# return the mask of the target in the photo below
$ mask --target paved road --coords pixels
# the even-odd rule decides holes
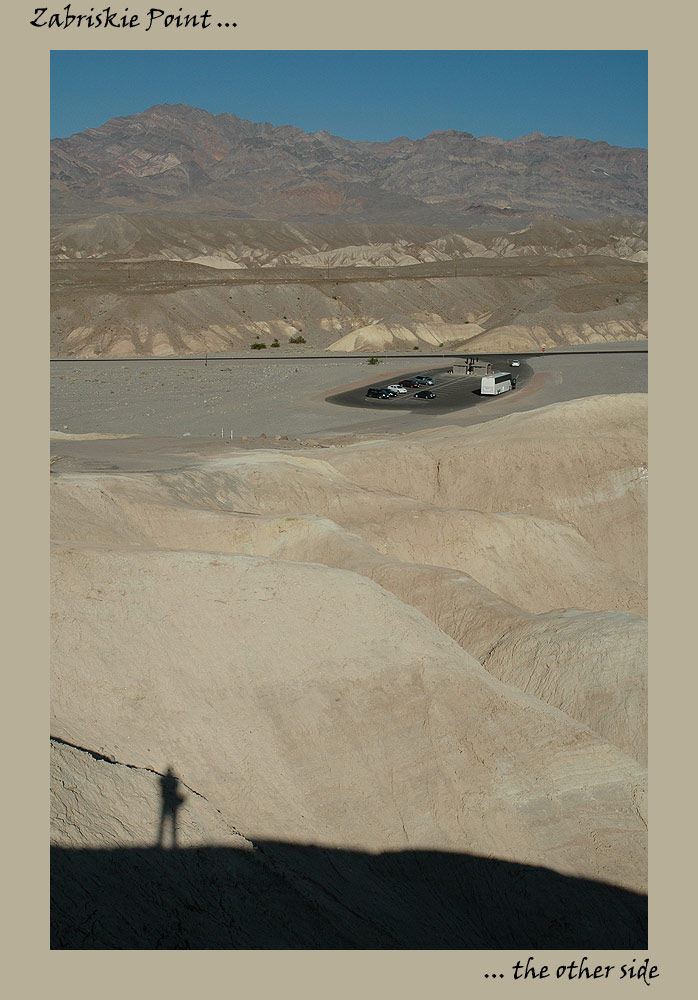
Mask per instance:
[[[258,363],[313,361],[340,361],[355,362],[363,360],[364,355],[327,351],[317,354],[299,352],[284,354],[277,351],[263,355],[258,352],[248,352],[244,354],[217,353],[139,357],[61,358],[50,358],[51,365],[89,365],[130,364],[134,365],[172,363],[190,363],[228,361]],[[558,346],[549,350],[515,354],[520,360],[562,354],[589,355],[612,353],[648,353],[647,340],[641,340],[588,345],[576,345]],[[464,352],[455,353],[444,351],[433,353],[422,351],[419,357],[426,363],[441,360],[460,360],[466,356]],[[415,361],[414,353],[394,352],[390,353],[378,352],[376,356],[383,361],[398,362],[402,360]],[[512,357],[512,352],[486,355],[493,359],[503,360]]]

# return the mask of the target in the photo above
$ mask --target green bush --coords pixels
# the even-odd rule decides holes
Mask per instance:
[[[279,340],[275,338],[275,340],[269,345],[273,348],[279,348],[280,346]]]
[[[267,345],[264,343],[260,342],[256,342],[250,345],[252,349],[257,350],[266,349]]]
[[[298,337],[292,338],[289,339],[289,343],[294,344],[304,344],[307,342],[306,339],[299,335]]]
[[[419,345],[414,345],[413,348],[413,350],[420,350]]]
[[[368,359],[367,363],[371,365],[375,365],[381,363],[379,359],[375,357],[372,357]]]

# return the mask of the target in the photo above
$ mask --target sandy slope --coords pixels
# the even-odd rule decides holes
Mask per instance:
[[[57,946],[154,947],[541,947],[642,946],[642,896],[609,896],[610,886],[646,892],[646,642],[644,554],[646,507],[646,399],[633,395],[579,399],[469,427],[448,427],[327,450],[253,450],[189,460],[185,467],[147,472],[56,472],[52,476],[52,836]],[[170,767],[184,785],[176,852],[158,848],[161,777]]]
[[[54,554],[54,633],[53,734],[83,746],[105,748],[120,761],[141,766],[168,763],[245,834],[368,848],[409,845],[467,848],[640,887],[644,828],[634,808],[643,773],[630,758],[543,703],[497,681],[433,625],[373,583],[341,570],[248,557],[183,553],[106,552],[60,548]],[[602,831],[603,847],[591,840],[590,830]],[[553,801],[544,791],[555,787]]]
[[[447,509],[375,489],[365,490],[338,474],[328,462],[291,453],[255,452],[216,462],[203,469],[177,473],[84,482],[70,492],[57,483],[54,491],[88,510],[80,519],[80,538],[97,540],[117,529],[123,539],[141,539],[152,547],[234,552],[244,551],[284,558],[310,558],[306,548],[345,551],[348,541],[336,530],[338,526],[361,538],[383,556],[413,563],[430,564],[463,571],[499,596],[534,614],[560,607],[644,609],[644,589],[614,569],[610,550],[601,559],[575,529],[553,521],[521,515],[483,513],[476,510]],[[64,518],[76,524],[77,513],[64,508]],[[54,516],[55,531],[62,531],[59,513]],[[104,510],[105,498],[109,506],[95,524],[95,514]],[[123,510],[121,526],[115,515]]]
[[[610,560],[630,579],[645,583],[647,550],[644,515],[647,499],[647,397],[640,394],[590,397],[558,404],[463,429],[449,428],[420,432],[392,443],[389,448],[380,442],[370,442],[332,454],[328,461],[354,482],[370,488],[405,482],[404,470],[410,468],[408,491],[415,499],[444,506],[540,517],[573,527],[594,549],[600,560]]]

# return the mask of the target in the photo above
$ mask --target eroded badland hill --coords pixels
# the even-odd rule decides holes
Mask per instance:
[[[58,897],[78,898],[77,910],[56,920],[56,942],[65,945],[84,934],[89,947],[112,947],[110,935],[133,943],[143,916],[163,893],[179,920],[178,931],[155,915],[147,927],[175,947],[237,947],[406,947],[507,947],[522,943],[586,947],[602,940],[637,945],[644,935],[646,748],[645,397],[624,395],[577,400],[468,428],[456,427],[320,450],[240,451],[188,462],[184,469],[147,473],[55,473],[52,486],[54,820]],[[197,854],[163,855],[158,829],[163,776],[172,767],[186,796],[178,821],[179,845]],[[205,883],[204,926],[221,905],[226,915],[215,932],[184,916]],[[140,893],[111,882],[114,866],[148,874]],[[517,900],[493,915],[488,888]],[[110,905],[95,903],[89,879],[108,887]],[[271,894],[265,930],[259,928],[262,885]],[[284,931],[284,898],[294,907],[294,930]],[[562,902],[574,898],[575,916],[561,917]]]

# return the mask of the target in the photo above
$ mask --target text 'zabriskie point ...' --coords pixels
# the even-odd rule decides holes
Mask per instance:
[[[150,8],[143,18],[137,13],[129,13],[128,8],[118,9],[108,6],[97,11],[92,7],[86,12],[74,12],[70,3],[56,11],[52,11],[47,7],[35,7],[30,23],[33,27],[66,29],[71,28],[144,28],[147,32],[153,27],[197,28],[206,29],[215,25],[221,27],[225,25],[213,21],[213,16],[209,10],[186,13],[180,7],[176,13],[155,7]],[[236,23],[226,22],[225,27],[237,27]]]

